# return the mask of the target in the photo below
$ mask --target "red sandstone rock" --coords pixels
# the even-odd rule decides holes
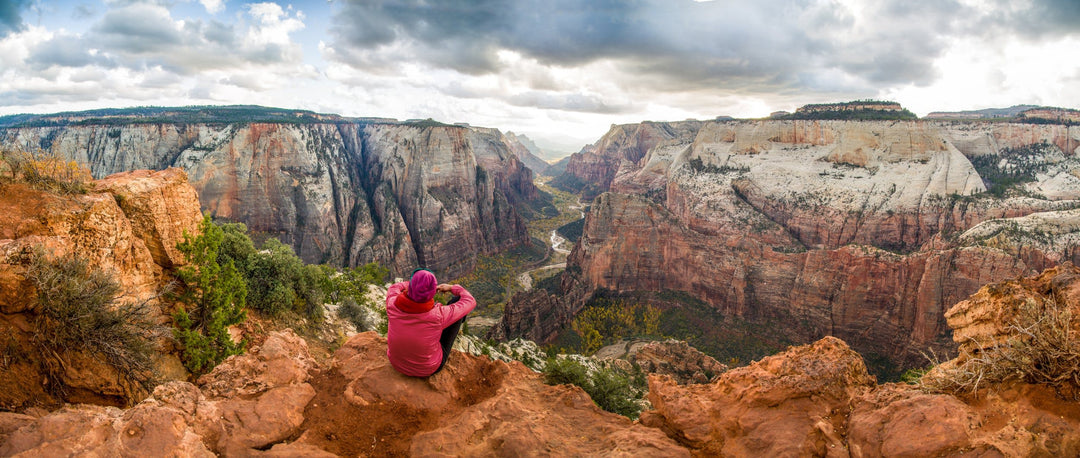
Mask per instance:
[[[121,286],[120,302],[153,301],[168,280],[168,269],[177,262],[164,252],[156,260],[148,246],[173,248],[183,230],[194,231],[198,222],[198,201],[183,172],[175,170],[153,173],[147,172],[123,174],[104,180],[101,188],[118,193],[96,192],[83,195],[63,195],[37,190],[19,182],[0,186],[0,333],[18,347],[28,350],[33,330],[35,295],[33,285],[25,278],[26,266],[39,246],[50,257],[78,256],[86,260],[91,268],[109,273]],[[123,378],[99,358],[72,350],[66,354],[61,380],[69,390],[71,402],[97,398],[123,404],[147,393],[119,382]],[[20,387],[0,392],[0,405],[11,408],[56,401],[42,389],[28,391],[27,383],[40,385],[42,378],[33,360],[26,363],[14,362],[21,374],[0,370],[0,384]],[[186,377],[175,356],[163,355],[158,360],[160,372],[169,377]],[[159,322],[167,320],[165,311],[157,310]]]
[[[640,456],[680,456],[688,453],[657,430],[641,427],[623,417],[600,410],[581,389],[570,386],[548,386],[541,381],[540,376],[518,363],[508,364],[454,352],[446,369],[426,380],[403,376],[394,371],[385,358],[385,340],[370,332],[355,336],[335,354],[335,367],[349,382],[344,396],[349,402],[361,407],[378,405],[432,418],[433,429],[417,432],[411,441],[410,454],[418,456],[443,455],[456,456],[589,455]]]
[[[1080,315],[1080,269],[1069,263],[1047,270],[1037,276],[991,284],[981,288],[969,298],[956,304],[945,312],[945,316],[953,332],[953,338],[960,346],[961,356],[975,354],[981,349],[1005,342],[1010,337],[1015,336],[1015,330],[1011,329],[1022,306],[1027,305],[1039,308],[1056,307],[1067,310],[1075,317]],[[1074,328],[1074,332],[1080,332],[1080,319]]]
[[[186,259],[175,246],[180,242],[185,231],[191,232],[202,220],[195,189],[190,186],[186,173],[177,167],[160,171],[140,170],[111,175],[96,182],[97,188],[112,193],[132,224],[135,235],[145,243],[157,264],[167,269],[186,264]]]
[[[926,394],[905,385],[887,385],[858,398],[848,420],[847,436],[852,456],[940,456],[959,452],[971,446],[970,432],[978,425],[978,416],[972,408],[950,395]]]
[[[873,386],[875,380],[867,373],[861,357],[836,338],[825,338],[811,345],[794,348],[780,355],[769,357],[745,367],[730,370],[712,384],[679,386],[668,376],[649,376],[649,399],[655,409],[642,417],[642,423],[662,428],[685,444],[704,453],[737,456],[824,455],[839,445],[837,431],[842,430],[851,401],[859,389]]]

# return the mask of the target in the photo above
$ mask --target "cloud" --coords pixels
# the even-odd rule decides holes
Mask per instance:
[[[182,29],[171,17],[169,10],[162,6],[147,4],[133,4],[123,7],[109,10],[94,30],[112,50],[123,53],[142,54],[160,54],[183,43]]]
[[[1080,33],[1080,2],[1073,0],[990,0],[989,9],[982,21],[978,25],[986,34],[1017,33],[1029,39],[1037,39],[1066,36]]]
[[[204,6],[208,13],[215,14],[223,10],[225,6],[223,0],[198,0]]]
[[[948,36],[955,32],[954,19],[966,11],[956,0],[890,0],[882,2],[863,2],[823,0],[781,0],[769,2],[643,0],[632,2],[612,0],[486,0],[468,3],[451,0],[409,0],[398,2],[348,2],[335,14],[327,58],[357,67],[386,72],[400,68],[396,62],[414,60],[469,75],[501,74],[508,69],[498,53],[509,50],[549,67],[573,67],[601,61],[615,61],[630,85],[671,92],[704,88],[765,92],[793,88],[816,89],[802,84],[821,81],[824,76],[842,74],[850,92],[873,92],[873,87],[884,84],[927,84],[935,79],[933,63],[949,45]]]
[[[34,69],[43,70],[55,65],[63,67],[80,67],[90,65],[97,65],[107,67],[112,67],[116,64],[106,57],[87,48],[82,38],[71,34],[56,34],[50,39],[40,43],[32,49],[32,53],[26,62]]]
[[[107,1],[101,15],[88,10],[90,23],[71,31],[27,25],[23,31],[0,37],[0,106],[50,104],[67,98],[75,103],[91,100],[157,100],[171,95],[180,100],[191,99],[190,94],[228,95],[235,100],[253,97],[257,93],[286,87],[299,81],[318,77],[318,73],[303,62],[302,48],[293,36],[305,27],[303,13],[292,8],[285,9],[273,3],[252,3],[225,22],[205,17],[178,17],[174,12],[175,2],[166,0],[138,1]]]
[[[607,114],[623,113],[632,110],[630,105],[611,105],[602,98],[595,95],[576,93],[561,93],[545,91],[531,91],[512,95],[506,99],[512,105],[524,107],[534,107],[542,109],[555,109],[567,111]]]
[[[4,37],[10,33],[24,30],[25,26],[21,15],[21,11],[25,6],[29,4],[29,0],[5,0],[0,3],[0,37]]]

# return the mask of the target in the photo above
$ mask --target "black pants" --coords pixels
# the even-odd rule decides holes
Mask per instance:
[[[436,371],[431,374],[433,375],[442,370],[448,360],[451,350],[463,324],[467,318],[466,315],[443,330],[440,339],[440,343],[443,353],[442,360]],[[458,301],[460,297],[455,295],[446,305],[452,304]]]

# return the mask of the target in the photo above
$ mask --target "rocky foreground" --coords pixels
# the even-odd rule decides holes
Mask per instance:
[[[829,337],[727,372],[709,383],[681,385],[668,375],[649,376],[649,398],[654,407],[636,422],[598,409],[581,389],[571,386],[549,386],[524,365],[454,352],[445,370],[425,380],[398,375],[387,362],[385,340],[374,333],[358,334],[343,345],[325,367],[312,361],[305,342],[290,331],[274,333],[246,355],[234,356],[195,383],[172,382],[156,387],[152,396],[129,409],[74,404],[51,413],[0,413],[0,455],[35,456],[82,454],[101,456],[376,456],[399,454],[430,456],[535,456],[540,455],[673,456],[1074,456],[1080,452],[1080,404],[1048,386],[1017,380],[998,381],[962,397],[927,392],[914,384],[876,384],[860,357],[841,340]],[[1080,313],[1080,270],[1070,265],[1048,271],[1039,277],[987,286],[978,295],[951,310],[949,320],[965,343],[1026,338],[1007,324],[1019,304],[1035,298],[1054,298],[1053,307]],[[966,347],[965,358],[976,357],[984,347]],[[1080,321],[1073,320],[1073,332],[1080,332]]]

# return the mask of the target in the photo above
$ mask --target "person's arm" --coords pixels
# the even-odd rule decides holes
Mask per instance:
[[[465,288],[459,285],[451,285],[443,284],[438,286],[438,291],[448,292],[460,298],[455,303],[443,306],[443,311],[442,326],[444,328],[457,321],[473,310],[476,306],[476,300]]]
[[[387,294],[386,305],[388,309],[393,303],[397,296],[406,292],[408,284],[408,282],[402,282],[391,285],[388,289]]]

